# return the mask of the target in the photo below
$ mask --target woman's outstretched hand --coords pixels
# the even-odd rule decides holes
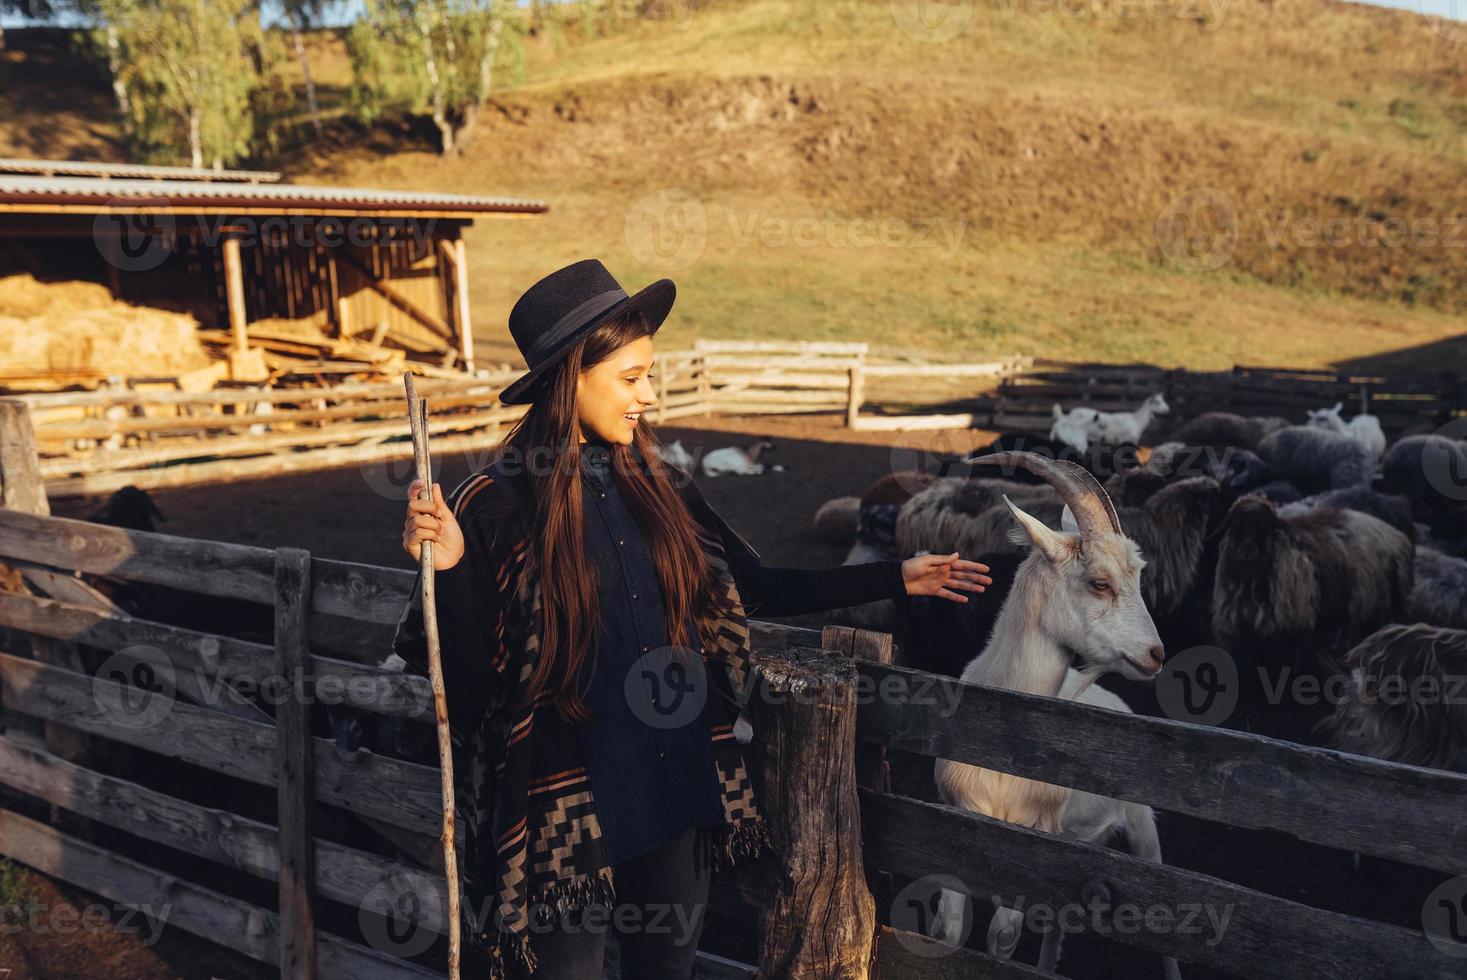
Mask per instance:
[[[992,582],[987,565],[959,558],[958,552],[945,555],[924,555],[906,559],[901,566],[907,595],[933,595],[959,602],[968,602],[968,597],[950,590],[957,589],[973,592],[983,592]]]
[[[408,511],[404,527],[403,546],[416,562],[421,560],[421,542],[434,541],[433,562],[435,571],[443,571],[454,567],[463,557],[465,546],[461,529],[452,511],[446,504],[439,483],[432,484],[432,501],[418,498],[422,484],[421,480],[414,480],[409,488]]]

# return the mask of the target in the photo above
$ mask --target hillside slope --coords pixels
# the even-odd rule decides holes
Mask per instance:
[[[553,211],[540,219],[480,222],[470,237],[478,333],[506,357],[504,317],[517,292],[551,268],[587,255],[601,256],[630,288],[665,274],[677,280],[681,295],[664,342],[703,336],[862,338],[975,357],[1008,351],[1216,367],[1240,363],[1325,364],[1347,359],[1398,367],[1466,366],[1467,251],[1467,34],[1403,11],[1312,0],[1164,0],[1082,3],[1076,0],[902,0],[729,0],[662,24],[623,22],[609,36],[579,41],[570,27],[531,40],[527,82],[497,99],[466,155],[441,161],[415,127],[382,127],[367,135],[340,128],[331,144],[284,160],[296,179],[526,195],[549,199]],[[344,60],[328,37],[319,44],[327,87],[344,85]]]

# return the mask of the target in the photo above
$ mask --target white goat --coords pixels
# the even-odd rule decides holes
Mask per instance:
[[[1151,394],[1136,410],[1128,412],[1097,412],[1088,425],[1088,435],[1091,441],[1104,445],[1139,444],[1142,436],[1154,417],[1169,414],[1170,409],[1162,393]]]
[[[1332,408],[1311,410],[1306,424],[1311,427],[1321,428],[1351,437],[1371,452],[1372,459],[1378,461],[1385,451],[1387,441],[1378,417],[1363,412],[1354,416],[1347,422],[1341,417],[1343,402],[1337,402]]]
[[[1011,451],[980,457],[984,463],[1021,465],[1052,483],[1073,516],[1076,532],[1055,531],[1004,499],[1034,549],[1020,566],[987,644],[960,676],[965,682],[1071,700],[1119,711],[1129,710],[1121,699],[1091,684],[1100,673],[1115,671],[1136,680],[1154,680],[1163,665],[1163,646],[1141,594],[1140,575],[1145,563],[1136,544],[1122,532],[1114,507],[1096,480],[1076,464]],[[1162,861],[1152,808],[940,758],[935,761],[934,776],[943,800],[952,805],[1037,830],[1100,843],[1123,831],[1132,852],[1148,861]],[[988,932],[989,953],[1010,957],[1020,939],[1022,912],[998,906]],[[945,888],[934,923],[934,936],[952,943],[960,929],[967,896]],[[1039,969],[1052,972],[1058,960],[1063,934],[1052,928],[1045,933]],[[1167,978],[1180,980],[1175,959],[1164,959]],[[1071,651],[1084,663],[1083,671],[1070,668]]]
[[[1055,402],[1052,406],[1052,424],[1049,434],[1050,439],[1062,442],[1082,453],[1087,451],[1089,442],[1089,426],[1098,414],[1094,409],[1079,407],[1072,409],[1067,413],[1063,412],[1059,404]]]
[[[765,438],[746,447],[724,447],[710,451],[703,457],[702,466],[704,474],[710,477],[716,477],[724,474],[747,475],[758,475],[767,471],[776,472],[783,471],[784,467],[776,464],[767,467],[757,460],[763,451],[776,448],[773,439]]]
[[[682,446],[680,438],[669,444],[659,446],[659,455],[663,461],[669,463],[686,472],[691,473],[694,469],[693,456]]]

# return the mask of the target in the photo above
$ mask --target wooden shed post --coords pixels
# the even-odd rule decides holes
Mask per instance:
[[[460,237],[453,240],[454,277],[457,319],[462,358],[465,370],[472,372],[474,368],[474,346],[470,313],[468,285],[469,281],[465,241]]]
[[[238,237],[226,233],[221,242],[224,269],[227,305],[231,332],[233,336],[235,350],[242,353],[248,349],[247,319],[240,247]]]
[[[761,906],[758,934],[760,976],[807,978],[811,980],[865,980],[869,975],[876,924],[875,904],[864,878],[854,753],[856,725],[856,667],[844,654],[794,647],[787,651],[763,655],[755,661],[756,679],[748,710],[760,745],[760,804],[768,823],[774,854]]]
[[[278,866],[280,966],[281,980],[313,980],[316,974],[314,911],[313,807],[314,797],[313,745],[310,731],[308,694],[315,691],[309,680],[308,620],[311,590],[310,553],[296,548],[282,548],[275,552],[275,670],[279,696],[276,712],[277,813],[279,860]]]

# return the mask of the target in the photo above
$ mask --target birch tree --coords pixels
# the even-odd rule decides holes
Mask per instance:
[[[348,32],[348,46],[354,70],[352,104],[363,121],[370,122],[389,111],[427,112],[437,129],[442,155],[460,152],[466,146],[480,108],[498,83],[518,75],[520,52],[518,19],[511,15],[509,0],[367,0],[365,13]]]

